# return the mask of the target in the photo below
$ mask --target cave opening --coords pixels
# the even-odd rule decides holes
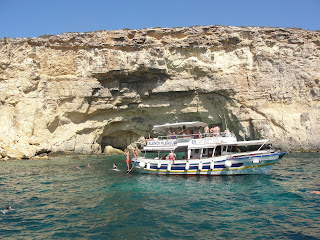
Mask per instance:
[[[137,134],[132,131],[117,130],[110,134],[102,136],[101,139],[100,146],[101,144],[101,150],[103,154],[105,150],[105,147],[110,145],[111,147],[119,149],[124,150],[128,147],[127,146],[134,142],[138,140],[141,136]]]

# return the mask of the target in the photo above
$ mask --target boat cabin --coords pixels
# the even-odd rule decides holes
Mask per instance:
[[[175,155],[175,160],[205,159],[209,159],[221,156],[227,156],[225,155],[236,156],[247,155],[250,151],[250,154],[257,154],[268,151],[272,150],[271,140],[242,141],[225,142],[206,144],[196,144],[193,139],[186,144],[178,146],[178,144],[167,147],[153,147],[147,146],[144,148],[145,152],[145,158],[149,158],[161,160],[169,160],[168,156],[171,151],[173,151]]]

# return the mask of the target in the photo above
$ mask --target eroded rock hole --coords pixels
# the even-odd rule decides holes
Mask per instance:
[[[105,147],[110,145],[111,146],[115,148],[123,150],[129,145],[134,142],[138,140],[140,136],[137,134],[131,131],[118,130],[116,131],[115,131],[110,134],[102,136],[101,141],[101,147],[102,153],[105,152]]]

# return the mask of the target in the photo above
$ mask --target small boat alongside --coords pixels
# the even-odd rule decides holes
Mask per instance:
[[[181,122],[171,124],[157,125],[152,128],[156,132],[162,132],[167,131],[167,134],[160,135],[155,138],[148,139],[146,145],[143,149],[144,153],[132,159],[133,168],[141,173],[171,175],[235,175],[258,174],[267,174],[271,169],[286,153],[277,151],[272,148],[272,141],[268,139],[260,140],[238,141],[233,133],[228,131],[222,132],[218,129],[209,132],[207,124],[202,122]],[[202,129],[206,129],[204,133]]]

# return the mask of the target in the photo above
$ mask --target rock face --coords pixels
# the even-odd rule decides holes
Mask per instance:
[[[41,36],[37,38],[7,39],[0,40],[0,99],[1,103],[0,128],[0,144],[2,156],[26,158],[48,152],[100,153],[109,145],[122,149],[149,133],[154,124],[179,121],[204,121],[210,124],[218,124],[223,130],[226,126],[232,131],[236,133],[239,139],[253,139],[266,138],[275,139],[277,146],[287,150],[318,150],[320,146],[320,32],[297,29],[242,27],[207,26],[203,27],[106,31],[83,33],[68,33],[55,36]]]

